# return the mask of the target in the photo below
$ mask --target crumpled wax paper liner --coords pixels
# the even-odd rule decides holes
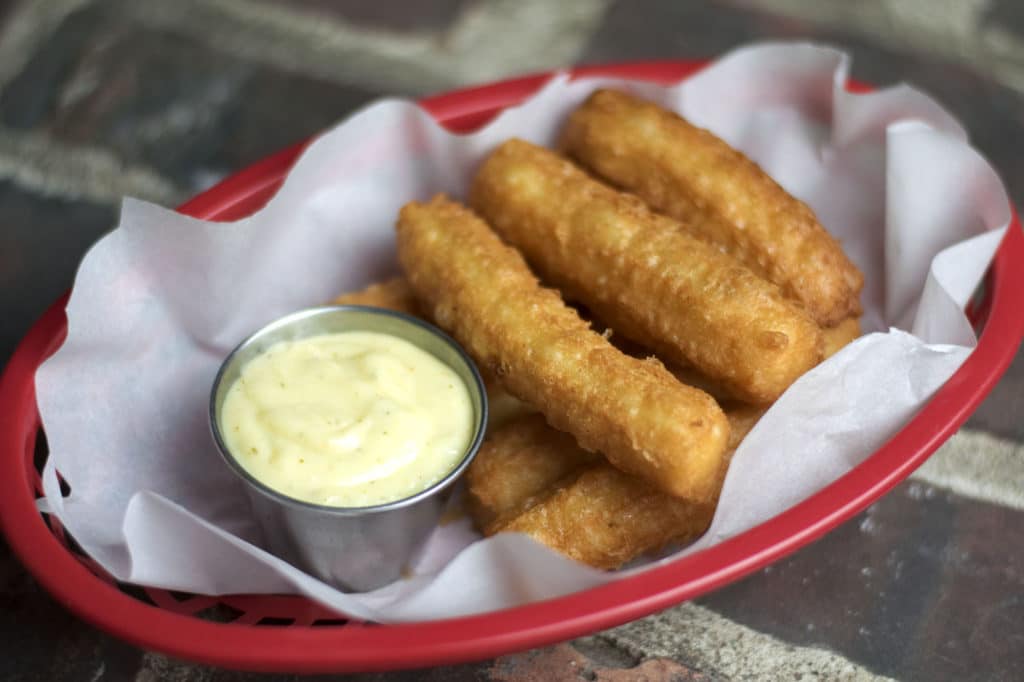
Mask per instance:
[[[599,85],[625,88],[668,106],[747,153],[791,192],[808,203],[865,274],[865,336],[800,379],[757,425],[736,452],[711,529],[689,552],[743,532],[807,497],[858,464],[901,427],[964,361],[977,341],[962,309],[988,266],[1011,214],[997,173],[968,145],[962,127],[932,99],[904,85],[862,95],[846,92],[847,57],[835,50],[803,44],[761,44],[737,50],[674,88],[606,79],[554,77],[535,96],[472,135],[450,135],[413,103],[390,99],[370,105],[322,136],[302,156],[275,197],[257,214],[233,223],[203,222],[141,201],[125,199],[119,226],[92,248],[81,264],[68,308],[69,338],[37,374],[38,403],[52,451],[44,473],[44,508],[57,516],[90,556],[121,581],[198,593],[300,593],[353,617],[383,621],[410,621],[476,613],[558,596],[616,579],[624,573],[601,573],[570,561],[519,535],[504,535],[481,541],[465,521],[438,528],[412,577],[367,594],[344,594],[263,551],[241,487],[220,460],[209,435],[206,400],[217,366],[239,340],[272,319],[397,272],[392,229],[400,205],[442,191],[461,198],[476,165],[491,148],[512,135],[551,146],[566,115]],[[56,471],[70,484],[70,496],[61,497]]]

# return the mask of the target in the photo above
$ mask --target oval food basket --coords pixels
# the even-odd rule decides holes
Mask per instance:
[[[485,658],[563,640],[636,619],[731,582],[799,548],[859,512],[911,473],[967,419],[1009,365],[1024,330],[1024,311],[1017,298],[1024,289],[1024,238],[1016,215],[969,314],[981,333],[977,349],[916,417],[857,468],[807,500],[738,537],[632,577],[561,598],[477,616],[401,625],[381,625],[344,620],[301,598],[285,596],[208,597],[117,584],[77,548],[55,519],[39,513],[35,501],[41,494],[39,471],[46,458],[34,392],[34,370],[60,346],[66,333],[65,298],[56,302],[22,340],[0,380],[0,521],[14,551],[43,586],[74,613],[98,627],[139,646],[189,660],[240,669],[309,673],[423,667]],[[275,191],[303,148],[298,144],[243,170],[183,205],[180,212],[205,219],[235,220],[260,208]],[[454,132],[473,130],[507,107],[522,101],[539,88],[549,75],[540,74],[427,98],[421,105]],[[616,76],[662,83],[674,82],[700,69],[703,64],[684,62],[650,62],[575,69],[573,76]]]

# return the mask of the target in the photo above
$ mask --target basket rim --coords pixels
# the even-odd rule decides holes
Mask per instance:
[[[861,464],[813,496],[747,532],[708,549],[618,581],[554,599],[480,615],[396,625],[347,624],[339,627],[271,627],[210,622],[146,604],[104,582],[80,563],[49,531],[33,500],[25,454],[32,451],[40,423],[35,399],[34,370],[60,346],[66,334],[66,294],[54,303],[21,340],[0,380],[0,525],[16,555],[49,593],[84,620],[128,642],[184,659],[238,669],[300,673],[392,670],[472,661],[564,640],[632,620],[694,597],[742,577],[807,544],[859,512],[909,475],[969,417],[1009,366],[1024,333],[1024,311],[1012,301],[1013,292],[1024,290],[1024,268],[1012,266],[1024,260],[1024,235],[1015,209],[991,271],[991,307],[977,349],[908,424]],[[182,205],[178,211],[200,218],[225,218],[273,192],[307,143],[300,143],[259,161]],[[534,93],[552,74],[548,71],[421,99],[420,104],[441,123],[466,130]],[[579,67],[570,71],[572,76],[616,76],[667,84],[693,74],[709,62],[662,60]],[[850,90],[867,91],[868,86],[852,83]]]

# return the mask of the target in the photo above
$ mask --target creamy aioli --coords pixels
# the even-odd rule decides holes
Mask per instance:
[[[279,342],[246,364],[225,397],[221,414],[221,428],[228,450],[251,475],[269,487],[291,497],[317,504],[340,507],[365,507],[403,499],[429,487],[453,471],[467,450],[475,425],[469,389],[453,370],[429,353],[400,338],[381,333],[353,331]]]

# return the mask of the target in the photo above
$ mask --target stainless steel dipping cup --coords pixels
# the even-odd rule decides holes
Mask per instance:
[[[411,316],[388,310],[359,306],[331,306],[300,311],[277,320],[247,338],[224,360],[212,387],[210,405],[210,422],[214,439],[227,465],[244,481],[254,515],[261,526],[271,552],[323,581],[350,591],[368,591],[395,581],[413,559],[437,524],[453,484],[471,462],[482,441],[487,421],[487,397],[479,372],[464,350],[440,330]],[[222,406],[229,388],[234,384],[245,364],[278,342],[343,331],[373,331],[402,338],[427,351],[454,370],[468,388],[474,410],[475,430],[460,464],[437,483],[409,497],[389,503],[360,508],[323,506],[291,498],[263,484],[240,465],[226,446],[220,427]]]

